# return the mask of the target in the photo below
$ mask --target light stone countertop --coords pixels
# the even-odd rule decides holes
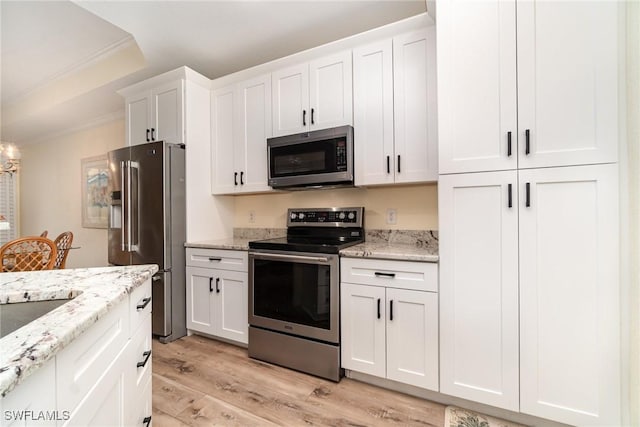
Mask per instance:
[[[0,339],[0,397],[4,397],[11,390],[104,316],[155,273],[159,270],[157,265],[140,265],[134,266],[70,269],[17,273],[0,273],[0,304],[4,304],[59,299],[73,299],[52,311]]]
[[[375,242],[366,242],[340,250],[340,256],[358,258],[370,258],[392,260],[430,262],[439,262],[438,250],[430,247],[422,247],[414,245],[401,243]]]
[[[229,239],[211,240],[206,240],[193,242],[189,242],[185,243],[185,247],[190,248],[212,249],[231,250],[245,250],[245,251],[249,249],[248,245],[249,241],[257,239],[237,238],[227,238]]]

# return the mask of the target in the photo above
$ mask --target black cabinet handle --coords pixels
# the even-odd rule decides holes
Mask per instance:
[[[395,278],[395,273],[388,273],[380,272],[376,272],[373,274],[377,277],[382,277]]]
[[[311,123],[313,126],[314,122],[314,108],[311,108]]]
[[[220,284],[220,278],[216,278],[216,293],[220,293],[219,282]]]
[[[306,110],[303,110],[303,126],[306,126]]]
[[[242,170],[240,173],[240,184],[243,185],[244,185],[243,177],[244,173]]]
[[[525,205],[526,207],[530,207],[530,183],[527,182],[526,185],[526,198]]]
[[[381,317],[381,300],[379,297],[377,300],[377,319],[380,319]]]
[[[528,129],[526,129],[525,134],[525,154],[528,155],[530,154],[530,130]]]
[[[213,277],[210,277],[209,280],[209,289],[210,293],[213,292]]]
[[[147,297],[142,300],[142,304],[137,305],[136,308],[139,312],[139,310],[143,310],[148,305],[151,300],[151,297]]]
[[[137,368],[144,367],[147,363],[151,355],[151,350],[150,350],[143,352],[144,360],[140,362],[137,362]]]
[[[143,424],[146,426],[144,427],[149,427],[150,423],[152,419],[152,416],[148,416],[143,419]]]
[[[392,321],[393,321],[393,300],[390,300],[390,316],[389,320]]]
[[[238,173],[236,172],[234,172],[234,185],[236,186],[238,185],[237,178]]]
[[[507,147],[507,155],[509,158],[512,154],[512,133],[510,130],[507,135],[508,142]]]
[[[154,136],[155,129],[153,128],[151,128],[151,140],[154,141],[155,141],[155,134]]]
[[[390,174],[390,156],[386,156],[387,166],[387,173]]]
[[[150,130],[148,129],[146,129],[146,141],[149,142],[150,142],[149,133],[150,135]]]
[[[401,157],[399,154],[397,157],[397,170],[399,174],[401,171]]]
[[[219,261],[217,262],[221,261],[221,258],[215,257],[209,257],[208,260],[211,261]]]
[[[508,184],[508,208],[512,208],[512,184]]]

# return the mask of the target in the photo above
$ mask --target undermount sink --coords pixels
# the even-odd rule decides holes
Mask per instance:
[[[18,303],[0,304],[0,339],[25,325],[37,319],[60,306],[70,301],[72,299],[64,299],[37,301],[33,301]]]

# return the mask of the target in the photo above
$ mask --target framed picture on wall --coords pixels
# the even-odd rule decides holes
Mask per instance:
[[[104,155],[81,159],[82,204],[82,226],[86,228],[107,228],[108,222],[108,162],[106,154]]]

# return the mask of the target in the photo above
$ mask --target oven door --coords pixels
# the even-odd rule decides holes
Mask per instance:
[[[250,251],[249,256],[249,325],[335,344],[339,343],[339,255],[292,252],[269,251]]]

